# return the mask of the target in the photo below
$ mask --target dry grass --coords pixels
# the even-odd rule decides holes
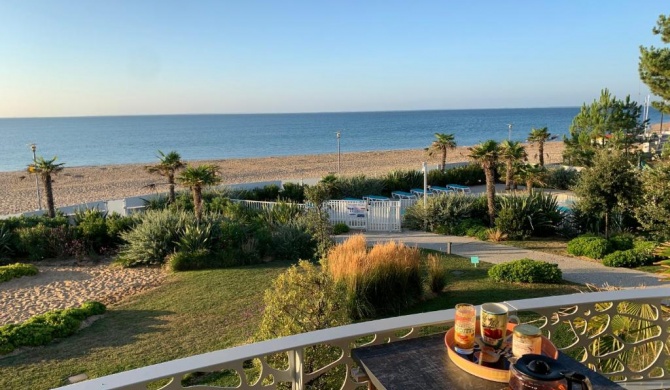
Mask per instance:
[[[406,307],[420,297],[422,292],[420,267],[421,259],[421,254],[418,248],[410,248],[403,244],[392,241],[375,245],[368,251],[365,239],[362,235],[355,235],[343,243],[334,247],[328,254],[326,263],[328,271],[337,282],[343,283],[346,287],[351,315],[355,318],[368,318],[391,313],[396,313]]]

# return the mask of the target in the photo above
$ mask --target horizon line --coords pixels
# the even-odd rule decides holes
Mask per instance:
[[[56,119],[79,118],[110,117],[131,117],[154,116],[195,116],[218,115],[299,115],[322,114],[341,114],[366,113],[412,112],[450,111],[467,111],[490,110],[505,110],[528,109],[576,108],[582,107],[578,105],[576,106],[554,106],[532,107],[497,107],[475,108],[455,108],[433,109],[408,109],[386,110],[372,110],[350,111],[318,111],[296,112],[250,112],[228,113],[216,113],[212,112],[194,113],[151,114],[111,114],[101,115],[74,115],[52,116],[28,116],[6,117],[0,117],[0,120],[9,119]]]

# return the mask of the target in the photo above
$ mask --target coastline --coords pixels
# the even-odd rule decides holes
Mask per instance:
[[[167,191],[167,184],[163,177],[147,173],[144,168],[145,164],[112,165],[67,167],[60,173],[54,176],[53,190],[56,207],[79,204],[87,202],[109,200]],[[337,171],[338,153],[331,154],[229,159],[221,160],[187,161],[190,164],[198,165],[205,163],[217,165],[220,169],[223,184],[231,184],[277,180],[299,181],[303,179],[318,178]],[[426,161],[431,166],[440,162],[438,157],[428,157],[424,149],[397,150],[341,153],[340,175],[347,176],[362,174],[372,177],[383,175],[393,170],[402,169],[421,169],[422,162]],[[3,190],[0,199],[0,215],[14,214],[34,210],[37,206],[35,179],[25,171],[0,172],[0,186]],[[563,141],[554,141],[545,143],[545,163],[562,162]],[[468,161],[468,146],[462,146],[447,152],[447,161],[451,163]],[[537,163],[537,148],[525,144],[530,163]],[[156,190],[152,189],[152,184],[156,184]]]

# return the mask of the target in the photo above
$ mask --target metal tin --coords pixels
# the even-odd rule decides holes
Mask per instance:
[[[515,327],[513,331],[512,352],[515,357],[520,357],[526,354],[541,354],[541,348],[542,344],[541,335],[541,331],[538,327],[528,324],[520,324]]]

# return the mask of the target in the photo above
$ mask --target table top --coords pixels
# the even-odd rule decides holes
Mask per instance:
[[[352,350],[352,357],[361,366],[377,389],[382,390],[402,390],[411,389],[434,390],[448,389],[499,390],[507,388],[507,384],[490,381],[468,374],[454,364],[448,356],[444,339],[444,333],[374,346],[357,348]],[[560,352],[558,360],[566,369],[586,375],[589,379],[594,390],[607,389],[622,389],[624,388],[588,368]]]

